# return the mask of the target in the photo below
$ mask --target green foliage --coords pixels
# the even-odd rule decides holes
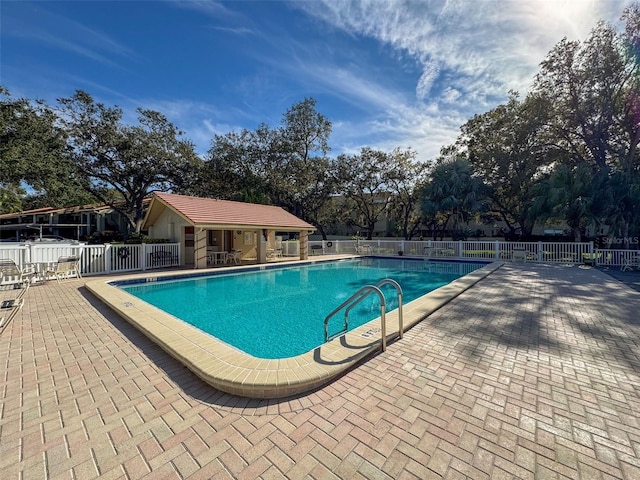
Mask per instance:
[[[132,231],[139,231],[144,213],[143,199],[154,190],[166,191],[183,187],[192,181],[199,166],[199,161],[190,142],[180,139],[182,133],[162,114],[153,110],[138,109],[138,125],[122,125],[122,110],[117,107],[107,107],[100,103],[96,103],[88,93],[78,90],[73,97],[59,100],[63,113],[63,124],[69,136],[68,143],[71,150],[71,158],[75,167],[84,180],[84,188],[103,203],[109,204],[126,218]],[[122,199],[122,203],[113,203],[111,193],[114,189]]]
[[[162,244],[171,242],[167,239],[159,239],[151,238],[146,235],[139,232],[132,232],[128,234],[126,240],[123,242],[126,244]]]
[[[394,159],[385,152],[367,147],[363,147],[360,153],[355,155],[342,155],[338,156],[337,169],[338,181],[343,187],[344,203],[341,207],[343,220],[349,225],[356,227],[364,231],[367,239],[371,239],[376,223],[381,220],[391,201],[388,189],[389,174],[394,164]]]
[[[203,172],[201,185],[194,192],[199,195],[258,203],[269,203],[281,206],[290,212],[312,223],[322,230],[325,219],[323,213],[336,189],[332,161],[325,156],[328,151],[328,139],[331,132],[331,123],[315,109],[316,102],[312,99],[306,99],[294,105],[284,114],[281,127],[273,129],[263,123],[254,131],[244,130],[216,136],[208,153]]]
[[[33,103],[25,99],[13,99],[7,90],[0,86],[0,176],[5,188],[19,196],[21,208],[35,208],[45,206],[62,207],[91,202],[92,197],[83,193],[82,182],[69,158],[66,142],[66,132],[58,126],[58,118],[52,110],[41,102]],[[31,192],[28,198],[25,197],[27,193],[21,186],[28,186]],[[16,206],[14,201],[12,208]]]
[[[571,227],[575,238],[580,238],[586,224],[606,224],[620,236],[625,237],[638,229],[640,170],[640,63],[640,7],[635,3],[624,11],[625,31],[619,34],[611,25],[599,23],[584,42],[561,40],[543,61],[532,90],[521,103],[513,92],[508,102],[482,115],[477,115],[462,127],[462,136],[453,151],[467,154],[475,170],[489,186],[490,212],[506,222],[513,235],[519,229],[523,237],[529,236],[535,222],[558,216]]]
[[[602,210],[603,204],[596,198],[601,190],[605,179],[601,176],[594,176],[590,168],[583,164],[573,167],[563,164],[557,164],[552,172],[542,181],[538,183],[534,189],[536,195],[535,208],[540,214],[542,218],[554,217],[563,219],[571,229],[575,241],[581,241],[584,228],[591,222],[598,221],[598,215]]]
[[[416,153],[410,150],[396,149],[389,154],[390,160],[390,168],[387,174],[386,185],[391,198],[387,211],[390,218],[396,222],[403,238],[410,239],[419,228],[422,221],[422,217],[420,209],[420,189],[426,180],[427,164],[415,161]]]
[[[0,184],[0,214],[18,212],[24,210],[21,196],[22,197],[25,193],[24,189],[11,184]]]
[[[478,175],[482,177],[488,187],[489,211],[505,222],[513,236],[519,230],[524,237],[529,236],[537,219],[536,212],[530,208],[534,194],[533,190],[550,164],[557,159],[557,152],[552,146],[541,138],[546,120],[545,110],[536,97],[530,96],[523,102],[519,101],[517,93],[511,91],[508,103],[495,108],[484,114],[475,116],[461,127],[460,152],[466,151],[470,162]]]
[[[640,18],[640,8],[635,4],[624,11],[623,18],[626,22],[626,30],[619,35],[611,25],[599,23],[585,42],[561,41],[550,53],[543,63],[534,88],[534,93],[544,104],[549,114],[544,136],[547,142],[552,142],[561,153],[561,161],[568,167],[556,169],[557,179],[569,193],[576,188],[591,190],[589,195],[579,195],[580,199],[593,198],[591,205],[597,205],[597,216],[592,216],[595,221],[609,225],[619,235],[625,237],[638,228],[638,200],[635,193],[640,180],[639,160],[640,122],[640,67],[637,61]],[[594,211],[585,204],[566,203],[567,198],[561,198],[566,202],[554,206],[564,211],[566,222],[574,229],[588,217],[587,211]],[[590,183],[584,176],[592,176]]]
[[[485,208],[484,193],[485,187],[481,179],[475,176],[471,165],[468,160],[462,158],[451,157],[440,159],[429,174],[428,180],[421,190],[421,207],[423,216],[428,219],[427,223],[432,225],[433,229],[440,228],[442,237],[445,229],[452,230],[455,234],[460,236],[463,229],[461,224],[468,221],[476,213]]]

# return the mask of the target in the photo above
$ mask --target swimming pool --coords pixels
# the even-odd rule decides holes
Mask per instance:
[[[124,290],[142,300],[163,310],[213,336],[255,357],[270,359],[293,357],[313,349],[325,342],[324,318],[363,285],[376,285],[381,279],[392,278],[401,285],[405,304],[485,265],[476,263],[459,263],[382,258],[361,258],[355,259],[257,271],[208,276],[120,286]],[[379,298],[372,294],[349,313],[349,329],[360,326],[380,316]],[[382,287],[387,303],[387,312],[397,308],[397,295],[392,286]],[[344,320],[342,313],[332,318],[329,324],[329,332],[341,331]]]
[[[329,382],[342,374],[370,355],[382,349],[382,324],[379,317],[302,354],[292,357],[272,359],[258,358],[243,351],[132,295],[120,287],[144,283],[155,285],[164,280],[201,279],[214,273],[225,274],[260,270],[271,271],[272,265],[226,267],[213,271],[192,270],[156,272],[98,278],[88,281],[85,285],[90,292],[157,345],[207,383],[220,391],[254,399],[275,399],[308,392]],[[502,262],[497,261],[462,276],[443,286],[410,302],[403,302],[404,332],[502,266]],[[386,341],[400,336],[397,310],[386,314]],[[325,259],[302,261],[290,261],[288,266],[325,263]],[[463,272],[466,267],[463,263],[446,267],[442,265],[434,268],[449,268]],[[300,316],[299,312],[284,308],[288,316]],[[341,255],[335,257],[343,259],[354,256]]]

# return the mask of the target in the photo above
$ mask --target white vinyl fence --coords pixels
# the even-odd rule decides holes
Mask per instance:
[[[54,263],[62,256],[77,256],[80,260],[80,272],[84,275],[93,275],[146,270],[179,266],[181,255],[179,243],[152,244],[98,245],[51,243],[53,244],[25,244],[14,244],[0,245],[0,259],[12,259],[21,267],[28,263],[34,264],[38,268]]]
[[[309,241],[310,255],[345,254],[398,255],[423,257],[440,259],[473,260],[519,260],[531,262],[552,263],[588,264],[600,266],[611,266],[638,265],[640,250],[620,250],[596,249],[592,242],[573,243],[565,242],[514,242],[492,241],[409,241],[399,239],[397,240],[343,240]]]
[[[388,255],[413,257],[460,260],[497,260],[551,263],[587,264],[606,267],[639,266],[640,262],[640,250],[595,249],[593,243],[470,241],[408,241],[400,240],[334,240],[309,242],[309,255],[350,254],[377,255]],[[62,256],[76,256],[80,258],[80,270],[83,275],[95,275],[173,267],[182,265],[180,243],[152,244],[99,245],[71,244],[28,244],[0,244],[0,259],[12,259],[21,267],[30,262],[41,268],[55,262]],[[282,242],[283,256],[299,256],[299,242]]]

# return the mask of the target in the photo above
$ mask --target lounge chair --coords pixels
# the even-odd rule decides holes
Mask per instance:
[[[636,268],[639,268],[639,257],[637,256],[625,256],[622,260],[623,264],[621,268],[621,272],[631,271]]]
[[[74,256],[69,256],[67,257],[60,257],[53,267],[50,268],[45,271],[45,278],[50,278],[54,277],[59,283],[61,279],[66,279],[74,277],[80,279],[82,278],[78,267],[79,259]]]
[[[227,262],[230,263],[240,264],[241,263],[242,251],[240,250],[236,250],[227,254]]]
[[[31,282],[27,282],[25,288],[21,288],[15,297],[11,297],[5,294],[0,298],[0,333],[10,322],[24,304],[24,296]],[[0,280],[5,276],[0,271]]]
[[[10,286],[13,288],[26,287],[31,283],[32,279],[36,272],[35,268],[32,264],[27,264],[21,269],[12,259],[0,259],[0,286],[5,287]]]

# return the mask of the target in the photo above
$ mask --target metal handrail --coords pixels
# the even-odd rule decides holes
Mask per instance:
[[[353,302],[354,302],[354,306],[359,303],[370,294],[374,292],[378,294],[380,301],[380,306],[383,318],[386,302],[384,296],[379,288],[371,285],[368,285],[361,288],[336,308],[326,317],[324,322],[325,330],[325,341],[328,341],[344,333],[348,330],[348,311],[345,311],[345,320],[344,329],[329,336],[328,329],[328,323],[331,317],[332,317],[345,307]]]
[[[403,338],[403,301],[403,292],[401,287],[399,283],[392,279],[388,278],[380,281],[376,286],[379,288],[385,284],[389,284],[395,287],[398,297],[398,309],[399,331],[398,338],[401,339]],[[385,336],[386,330],[385,325],[383,325],[383,336]]]
[[[339,336],[348,331],[348,316],[350,311],[372,293],[376,293],[380,299],[381,319],[381,350],[386,351],[386,301],[384,295],[379,287],[389,283],[394,286],[398,294],[399,334],[399,338],[402,338],[403,331],[402,294],[402,288],[395,280],[389,279],[384,279],[375,286],[371,285],[367,285],[361,288],[336,308],[326,317],[324,322],[325,332],[325,341],[331,340]],[[344,315],[344,329],[330,335],[328,331],[328,321],[341,310],[348,306]]]

